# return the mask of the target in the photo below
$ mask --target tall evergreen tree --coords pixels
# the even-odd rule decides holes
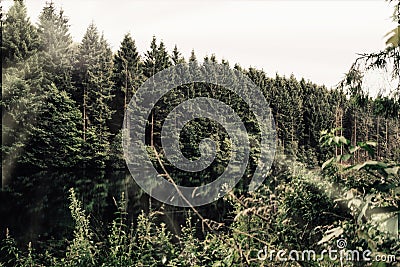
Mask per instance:
[[[154,35],[153,37],[150,46],[150,48],[145,54],[144,66],[143,71],[144,75],[148,78],[152,76],[156,73],[156,63],[158,50],[156,37]]]
[[[30,55],[26,54],[23,65],[18,66],[18,69],[9,68],[4,71],[8,74],[5,89],[7,98],[3,106],[6,122],[3,128],[7,134],[7,144],[2,144],[8,154],[5,158],[8,164],[14,165],[21,164],[27,166],[44,168],[49,167],[67,167],[76,166],[79,156],[81,141],[76,136],[80,132],[77,123],[79,119],[79,110],[66,93],[66,83],[70,75],[65,69],[67,64],[71,67],[71,63],[65,64],[68,53],[67,47],[73,42],[68,33],[68,27],[62,13],[56,14],[53,4],[47,4],[40,15],[39,22],[39,29],[37,37],[37,49]],[[25,43],[20,42],[18,48],[21,52],[25,47]],[[15,8],[22,8],[22,2],[15,2]],[[65,88],[59,90],[55,84]],[[32,33],[37,34],[36,30],[32,28]],[[26,12],[25,8],[21,9]]]
[[[39,17],[38,29],[40,44],[39,49],[41,64],[45,78],[49,84],[54,83],[59,90],[65,90],[70,93],[72,92],[71,78],[72,70],[72,55],[71,51],[72,41],[69,31],[68,19],[64,15],[63,10],[57,12],[53,2],[49,2],[43,9]]]
[[[37,29],[32,24],[27,14],[26,6],[22,0],[15,0],[14,3],[7,12],[6,17],[3,23],[3,31],[2,35],[3,39],[2,48],[2,67],[15,66],[17,63],[25,60],[35,53],[38,47],[38,38]]]
[[[79,47],[78,59],[75,65],[75,75],[77,91],[75,97],[80,105],[83,116],[82,123],[83,138],[85,143],[84,150],[86,154],[84,158],[86,165],[93,163],[96,167],[104,167],[108,156],[110,134],[107,123],[111,117],[112,111],[109,106],[113,96],[111,92],[113,84],[112,81],[112,69],[113,65],[112,58],[112,52],[103,36],[100,37],[96,26],[92,22],[88,28]]]
[[[114,86],[113,93],[115,96],[112,103],[112,108],[114,112],[112,120],[110,123],[110,130],[114,133],[121,129],[124,116],[128,105],[131,98],[140,85],[143,79],[142,68],[142,62],[136,47],[135,42],[129,34],[126,34],[119,49],[114,57],[113,78]]]
[[[163,42],[161,41],[159,45],[157,47],[157,41],[155,36],[153,36],[150,46],[150,50],[149,50],[145,53],[144,66],[144,75],[148,78],[152,76],[158,72],[166,68],[171,66],[171,63],[170,58]]]
[[[70,167],[77,166],[80,156],[80,148],[82,143],[79,125],[81,117],[74,101],[63,91],[59,91],[52,82],[50,86],[43,77],[38,60],[32,60],[37,56],[32,56],[27,62],[27,68],[18,71],[14,68],[6,69],[3,104],[3,117],[4,121],[3,128],[3,163],[10,171],[17,166],[45,168],[64,167]]]
[[[157,47],[157,41],[155,36],[153,36],[150,46],[150,50],[145,53],[145,56],[143,68],[143,72],[146,78],[150,78],[158,72],[162,70],[171,66],[170,58],[163,42],[161,42]],[[161,116],[162,112],[166,110],[165,107],[165,103],[161,106],[159,105],[154,108],[151,113],[150,123],[151,127],[150,132],[150,143],[153,147],[154,141],[154,132],[160,133],[159,131],[155,131],[155,128],[160,128],[162,122],[156,119]]]
[[[52,3],[45,5],[39,19],[39,48],[36,56],[37,60],[32,62],[30,67],[25,69],[25,79],[29,82],[34,99],[37,101],[38,108],[34,116],[34,121],[29,137],[29,141],[20,157],[19,162],[25,165],[43,168],[48,167],[71,167],[77,165],[79,156],[81,142],[79,134],[80,130],[77,123],[79,120],[79,110],[67,94],[65,90],[71,90],[70,75],[72,66],[70,61],[68,48],[72,42],[71,38],[68,33],[68,29],[67,20],[64,18],[62,10],[58,15]]]
[[[112,52],[103,35],[99,38],[99,56],[97,64],[93,66],[91,70],[89,70],[90,79],[88,81],[92,90],[88,96],[89,123],[95,128],[99,136],[99,141],[103,144],[108,146],[109,130],[107,123],[111,119],[112,111],[110,107],[110,104],[113,97],[112,93],[113,81],[112,83],[113,67],[113,59]]]
[[[2,159],[3,177],[9,177],[17,165],[20,157],[24,152],[25,147],[29,140],[36,120],[36,117],[40,110],[41,99],[36,92],[32,89],[34,84],[29,80],[25,79],[24,71],[14,68],[3,69],[2,94]]]
[[[174,65],[181,64],[185,62],[184,56],[183,58],[182,56],[178,49],[176,45],[175,45],[173,50],[172,52],[171,59]]]
[[[60,91],[53,84],[44,89],[47,91],[46,102],[46,106],[39,115],[37,121],[33,127],[29,140],[19,161],[26,166],[30,167],[47,168],[68,168],[80,166],[82,139],[80,127],[81,114],[75,106],[75,102],[71,99],[65,91]]]

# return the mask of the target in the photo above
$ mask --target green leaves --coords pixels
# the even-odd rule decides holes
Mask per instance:
[[[368,141],[366,142],[359,142],[357,143],[358,147],[367,151],[371,157],[374,156],[375,151],[374,151],[373,147],[376,147],[377,145],[377,143],[376,142]]]
[[[340,164],[346,163],[346,162],[354,157],[355,152],[363,150],[368,152],[369,156],[373,157],[375,152],[373,148],[377,146],[377,143],[373,141],[358,142],[356,146],[349,146],[350,142],[345,137],[341,136],[335,136],[334,134],[338,129],[334,129],[328,132],[327,130],[321,131],[321,136],[320,140],[323,141],[323,146],[335,145],[337,147],[343,146],[347,149],[349,153],[344,154],[333,157],[323,163],[321,169],[323,170],[335,163]],[[374,160],[369,160],[364,162],[344,167],[343,171],[359,171],[364,170],[369,172],[372,171],[378,171],[383,177],[392,176],[396,176],[400,170],[399,164],[389,164]]]
[[[334,161],[334,160],[337,158],[333,157],[323,163],[323,164],[321,168],[323,171],[326,167],[330,166],[331,166],[331,165]]]
[[[365,170],[370,172],[373,171],[377,171],[385,178],[389,177],[390,176],[397,176],[400,169],[400,165],[398,164],[387,164],[382,162],[376,161],[367,161],[365,162],[347,167],[345,170],[350,171],[356,171]]]
[[[324,236],[324,237],[316,244],[321,245],[333,239],[333,238],[337,238],[341,236],[342,235],[344,231],[342,227],[335,227],[337,228],[333,228],[327,231],[326,232]]]
[[[331,145],[337,147],[338,144],[343,145],[341,150],[344,154],[333,157],[326,161],[322,166],[322,171],[334,165],[339,167],[336,169],[332,168],[328,175],[338,177],[335,181],[338,192],[335,201],[344,206],[347,206],[349,214],[353,217],[345,223],[352,225],[353,229],[346,230],[341,226],[336,227],[331,230],[326,232],[324,236],[317,244],[322,244],[328,242],[339,235],[353,235],[352,239],[366,241],[374,250],[378,249],[378,244],[382,244],[389,241],[391,236],[381,233],[376,230],[387,231],[388,227],[383,227],[381,223],[372,215],[380,211],[382,214],[377,217],[387,216],[388,211],[398,210],[399,199],[395,192],[399,185],[399,178],[398,173],[400,169],[400,164],[375,160],[359,160],[358,155],[368,153],[369,158],[374,156],[374,149],[378,143],[369,141],[362,142],[358,142],[356,146],[352,146],[345,140],[338,138],[334,135],[334,131],[324,131],[321,140],[325,141],[325,145]],[[392,236],[396,236],[398,231],[391,230]],[[351,165],[345,164],[351,159],[353,160]]]
[[[398,174],[400,169],[400,165],[394,165],[396,166],[391,166],[387,167],[384,169],[387,174],[390,175],[394,176]]]
[[[386,43],[387,47],[394,48],[399,47],[400,43],[400,36],[399,32],[400,30],[400,26],[398,26],[392,30],[384,36],[389,38],[386,41]]]
[[[375,161],[367,161],[360,164],[353,165],[346,168],[345,170],[353,170],[358,171],[362,169],[382,169],[387,167],[387,164],[381,162]]]
[[[74,238],[69,246],[68,246],[65,258],[62,261],[64,265],[71,266],[95,266],[95,255],[96,247],[93,243],[92,239],[93,237],[92,230],[90,224],[89,218],[86,214],[82,207],[82,203],[78,199],[73,188],[69,190],[70,195],[69,197],[70,203],[69,208],[71,212],[72,217],[75,223],[74,234]]]
[[[350,143],[350,141],[343,136],[336,136],[336,134],[335,133],[340,130],[342,130],[340,128],[336,128],[329,131],[329,132],[326,130],[322,130],[320,133],[320,137],[319,141],[322,142],[322,147],[327,146],[335,145],[335,146],[339,147],[343,145],[349,145]]]

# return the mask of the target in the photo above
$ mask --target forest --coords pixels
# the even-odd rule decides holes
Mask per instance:
[[[400,83],[389,92],[377,87],[379,93],[373,97],[363,90],[363,76],[369,69],[390,69],[394,80],[399,76],[400,49],[399,25],[389,35],[386,50],[360,56],[335,88],[327,88],[307,80],[267,73],[259,69],[243,67],[211,54],[200,60],[193,50],[189,58],[185,59],[176,45],[171,52],[154,36],[147,51],[141,55],[131,34],[127,33],[115,54],[93,21],[78,44],[71,37],[67,15],[52,2],[44,6],[35,25],[28,16],[24,0],[15,0],[12,6],[2,17],[2,100],[2,161],[1,218],[11,217],[22,210],[18,205],[30,205],[31,201],[39,199],[42,204],[36,210],[30,206],[31,213],[48,209],[53,195],[57,195],[57,206],[49,213],[64,220],[54,230],[40,237],[22,238],[26,221],[19,219],[22,226],[16,227],[6,220],[0,223],[0,266],[398,266],[400,259]],[[188,175],[177,170],[164,158],[160,133],[165,119],[174,107],[191,98],[212,97],[230,105],[243,121],[251,137],[250,158],[244,175],[234,189],[207,206],[182,208],[166,205],[151,198],[134,185],[126,166],[122,145],[123,122],[130,100],[145,81],[164,69],[181,64],[187,65],[188,75],[195,77],[209,63],[220,64],[243,74],[260,88],[272,111],[276,133],[275,159],[262,186],[254,192],[248,192],[249,178],[257,165],[260,135],[257,123],[248,106],[230,90],[216,85],[192,83],[179,86],[158,100],[146,127],[146,144],[161,155],[160,163],[149,153],[159,173],[167,171],[180,186],[199,186],[220,176],[230,157],[229,134],[219,125],[207,119],[193,120],[183,128],[180,139],[183,155],[190,160],[200,156],[199,144],[203,138],[212,138],[220,149],[212,165],[204,171]],[[286,260],[270,256],[272,251],[312,251],[318,255],[317,259],[300,253]],[[357,251],[358,259],[341,257],[334,259],[321,251],[345,249]],[[52,191],[39,196],[33,194],[37,184]],[[107,174],[119,172],[121,188],[111,185],[117,180]],[[395,9],[393,19],[396,24],[399,19],[399,3],[393,1]],[[361,257],[366,250],[371,252],[369,260]]]

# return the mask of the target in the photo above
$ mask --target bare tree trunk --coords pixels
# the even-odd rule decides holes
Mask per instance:
[[[124,103],[124,118],[127,110],[127,102],[128,86],[128,74],[127,63],[125,59],[125,86]],[[125,128],[126,126],[126,119],[125,121]]]
[[[276,135],[278,142],[279,145],[280,143],[283,144],[283,139],[282,141],[278,141],[280,140],[279,135],[280,132],[279,127],[279,113],[277,113],[276,116],[275,124],[276,126]]]
[[[337,106],[335,113],[335,128],[339,128],[339,110]],[[338,154],[338,148],[339,147],[335,146],[335,155],[337,158]],[[336,130],[335,133],[336,135]]]
[[[154,130],[154,113],[152,110],[151,125],[151,129],[150,144],[153,149],[154,146],[154,142],[153,138]]]
[[[389,148],[388,144],[389,142],[388,135],[388,119],[385,119],[385,156],[388,157],[388,146]]]
[[[291,134],[291,141],[293,146],[294,140],[294,134],[295,136],[294,131],[294,121],[292,117],[292,121]]]
[[[86,141],[86,118],[87,120],[86,115],[87,117],[86,110],[86,98],[87,90],[85,85],[84,89],[83,100],[83,140]]]
[[[340,135],[343,136],[343,111],[344,110],[340,109]],[[340,152],[342,156],[343,154],[343,144],[341,144]]]
[[[370,118],[368,114],[367,113],[366,124],[366,134],[365,141],[369,141],[369,126]],[[367,151],[364,152],[365,158],[366,161],[368,159],[368,155]]]
[[[380,149],[379,142],[379,130],[380,118],[378,114],[377,121],[376,135],[377,151],[377,156],[379,159],[380,155],[380,151],[379,147]]]
[[[354,146],[357,146],[357,111],[355,111],[354,114]],[[358,163],[358,151],[356,151],[354,155],[354,163],[353,161],[354,165],[357,161]]]
[[[394,148],[399,149],[399,140],[400,142],[399,135],[399,121],[397,118],[396,123],[396,141],[395,145],[396,147]]]

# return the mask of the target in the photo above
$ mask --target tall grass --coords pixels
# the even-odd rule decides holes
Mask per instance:
[[[324,177],[317,172],[306,169],[300,164],[294,164],[288,157],[280,156],[265,185],[256,192],[238,197],[231,192],[224,199],[230,202],[234,210],[230,216],[233,220],[230,224],[221,224],[199,217],[198,225],[189,215],[185,224],[181,226],[179,236],[174,236],[163,223],[159,223],[159,212],[142,212],[134,223],[130,223],[127,217],[127,201],[124,195],[115,203],[117,207],[115,219],[110,223],[104,236],[99,236],[92,225],[90,216],[86,213],[74,190],[69,191],[69,208],[74,222],[73,239],[68,241],[65,251],[56,251],[56,256],[47,251],[39,254],[30,243],[25,251],[19,250],[13,238],[7,233],[0,246],[0,266],[58,266],[107,267],[118,266],[259,266],[364,266],[365,262],[348,262],[344,265],[340,262],[325,260],[317,262],[280,262],[260,261],[257,257],[257,252],[267,246],[269,250],[293,250],[311,249],[318,251],[327,248],[336,248],[334,239],[323,245],[318,244],[326,231],[340,225],[348,225],[342,237],[346,238],[351,243],[353,239],[363,243],[362,249],[370,248],[364,239],[355,237],[357,225],[349,212],[337,205],[332,196],[331,186],[323,181]],[[388,245],[382,245],[382,251],[399,255],[400,240],[396,240]],[[198,238],[196,230],[199,224],[208,226],[203,232],[204,238]],[[375,237],[387,242],[391,240],[378,233]],[[396,266],[396,263],[387,264],[381,266]]]

